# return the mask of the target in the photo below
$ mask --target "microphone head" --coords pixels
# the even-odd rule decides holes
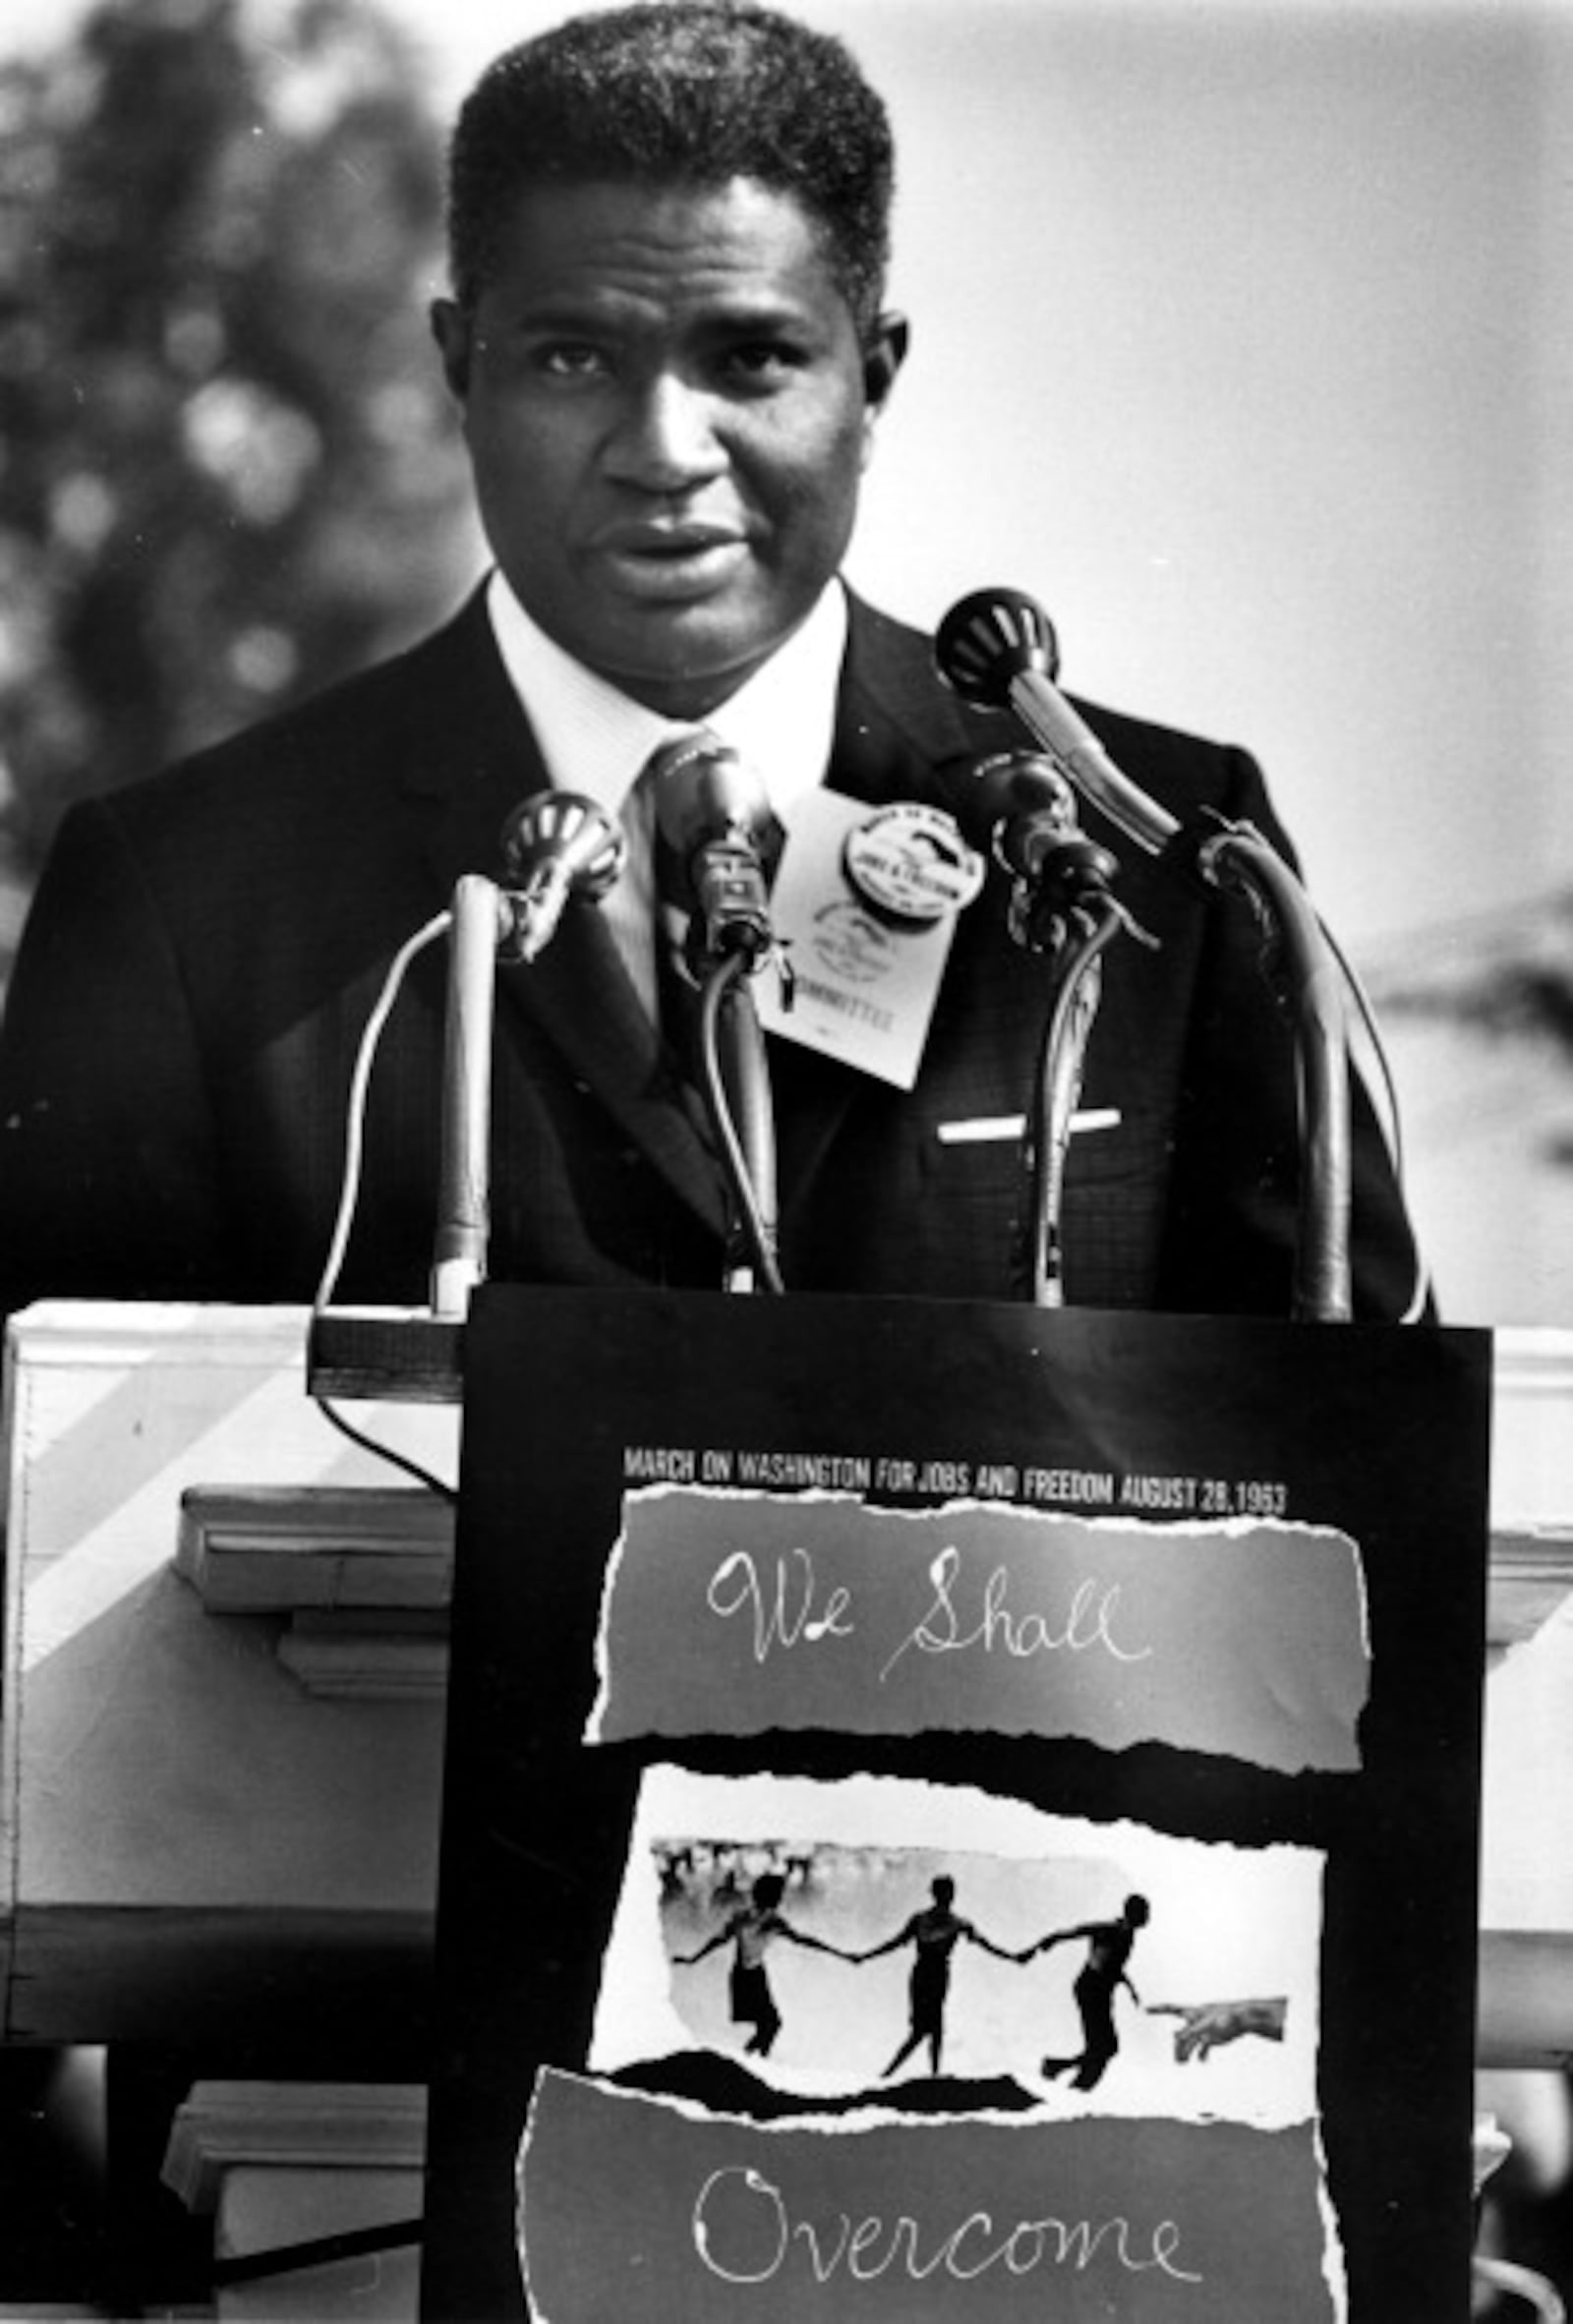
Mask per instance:
[[[1011,681],[1029,670],[1052,681],[1058,674],[1059,657],[1055,631],[1044,610],[1024,592],[999,587],[974,592],[959,601],[944,617],[935,636],[935,659],[940,674],[964,699],[986,708],[1011,708]]]
[[[599,900],[615,882],[622,867],[626,844],[621,826],[598,802],[584,794],[552,788],[531,795],[508,812],[500,832],[500,845],[508,881],[521,886],[550,865],[574,889]]]
[[[967,839],[976,847],[991,848],[1002,824],[1029,817],[1042,829],[1068,834],[1076,830],[1076,800],[1073,788],[1046,755],[1022,748],[947,761],[939,770],[950,805]]]
[[[771,818],[769,799],[760,778],[715,735],[702,732],[664,745],[651,759],[649,772],[658,827],[663,838],[684,860],[699,846],[723,839],[742,840],[756,844],[769,833]]]

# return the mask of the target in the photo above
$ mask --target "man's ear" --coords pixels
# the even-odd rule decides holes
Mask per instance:
[[[470,313],[449,297],[433,300],[429,313],[432,331],[439,351],[444,377],[450,392],[461,405],[468,396],[473,349],[473,319]]]
[[[899,313],[889,312],[880,315],[864,351],[863,372],[865,398],[871,416],[883,409],[908,351],[910,330],[907,319]]]

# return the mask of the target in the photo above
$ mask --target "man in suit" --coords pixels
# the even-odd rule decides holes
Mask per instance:
[[[944,806],[947,765],[1011,739],[940,683],[926,640],[851,598],[839,578],[874,436],[906,351],[907,324],[883,307],[893,151],[883,108],[839,44],[766,11],[687,0],[581,18],[498,60],[466,102],[452,146],[451,293],[433,310],[439,355],[462,418],[495,570],[449,626],[396,661],[142,785],[73,812],[40,888],[18,965],[0,1051],[0,1293],[303,1300],[313,1293],[333,1227],[354,1054],[390,959],[471,870],[496,874],[504,815],[545,784],[591,793],[630,821],[630,867],[604,905],[579,897],[539,961],[499,971],[490,1271],[525,1281],[718,1284],[727,1212],[721,1170],[659,1012],[651,839],[635,778],[662,743],[706,727],[756,768],[789,832],[793,800],[817,784],[868,805]],[[1290,1309],[1298,1149],[1293,1060],[1245,911],[1132,860],[1119,892],[1161,950],[1122,942],[1109,955],[1083,1098],[1114,1125],[1073,1141],[1064,1218],[1067,1298],[1080,1304],[1285,1313]],[[782,1268],[787,1288],[1008,1297],[1020,1200],[1016,1141],[955,1133],[1022,1110],[1041,1035],[1050,972],[1007,934],[1000,873],[961,917],[911,1091],[796,1043],[772,1043],[780,1152]],[[438,1168],[444,966],[435,950],[419,960],[385,1034],[371,1091],[362,1199],[339,1289],[349,1301],[425,1301]],[[1118,762],[1185,823],[1216,811],[1288,845],[1247,755],[1087,709]],[[1354,1252],[1357,1312],[1397,1316],[1415,1294],[1415,1252],[1373,1123],[1357,1101]]]

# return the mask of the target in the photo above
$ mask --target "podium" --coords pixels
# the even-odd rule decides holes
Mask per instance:
[[[305,1397],[307,1318],[302,1310],[95,1308],[42,1307],[13,1321],[8,1562],[5,1959],[8,2039],[90,2041],[247,2029],[258,2053],[247,2072],[339,2075],[342,2060],[304,2067],[295,2034],[331,2024],[363,2041],[357,2071],[387,2074],[388,2043],[429,2027],[442,1723],[439,1637],[411,1635],[410,1598],[445,1600],[449,1553],[437,1531],[404,1530],[428,1496],[389,1487],[385,1471],[332,1436]],[[1489,2064],[1550,2063],[1566,2054],[1570,1876],[1559,1838],[1573,1733],[1568,1727],[1573,1484],[1573,1343],[1565,1333],[1506,1331],[1495,1334],[1490,1634],[1478,2058]],[[368,1562],[403,1573],[392,1609],[339,1605],[340,1637],[321,1617],[209,1607],[180,1539],[182,1498],[234,1486],[264,1499],[347,1495],[368,1511],[408,1503],[402,1524],[355,1529]],[[454,1475],[458,1408],[422,1403],[357,1412],[357,1419]],[[278,1650],[297,1632],[317,1664],[352,1656],[361,1672],[348,1696],[311,1691]],[[315,1517],[279,1556],[321,1565]],[[311,2316],[277,2278],[268,2312]],[[1371,1335],[1341,1328],[1328,1336],[1344,1351]],[[827,1345],[836,1338],[829,1307],[815,1306]],[[942,1360],[947,1380],[959,1370],[955,1338]]]
[[[1205,2311],[1210,2324],[1461,2324],[1469,2311],[1479,1762],[1490,1370],[1485,1334],[1299,1326],[919,1302],[559,1294],[492,1289],[471,1314],[442,1848],[423,2316],[964,2319],[1075,2312],[1142,2320]],[[965,1924],[949,1945],[941,2064],[932,1990],[873,1961],[920,1936],[920,1911],[949,1885]],[[1254,2027],[1201,2066],[1186,2058],[1167,2014],[1250,2005]]]
[[[386,1493],[387,1471],[335,1433],[306,1396],[304,1310],[63,1304],[37,1306],[9,1331],[5,1720],[5,2035],[11,2042],[196,2041],[377,2063],[424,2022],[432,1933],[442,1716],[441,1691],[408,1686],[408,1598],[446,1591],[450,1542],[407,1525],[427,1496]],[[323,1595],[337,1601],[340,1652],[369,1554],[384,1567],[424,1566],[427,1585],[400,1583],[402,1631],[363,1602],[360,1638],[384,1642],[387,1683],[333,1697],[307,1683],[300,1665],[332,1655]],[[391,1419],[405,1444],[454,1471],[458,1413],[403,1406]],[[233,1553],[237,1490],[250,1513],[252,1556],[237,1594]],[[369,1494],[379,1517],[375,1537],[352,1519]]]

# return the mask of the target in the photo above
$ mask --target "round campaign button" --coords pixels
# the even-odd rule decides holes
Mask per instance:
[[[908,800],[881,809],[847,835],[844,848],[844,867],[849,883],[872,909],[895,920],[920,924],[934,923],[971,903],[983,886],[986,868],[982,856],[965,843],[955,818],[943,810]]]

